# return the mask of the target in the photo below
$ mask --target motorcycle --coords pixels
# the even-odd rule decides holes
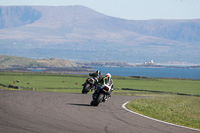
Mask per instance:
[[[90,91],[92,91],[96,89],[96,85],[98,81],[96,80],[98,79],[95,79],[91,77],[91,78],[86,79],[85,83],[83,85],[82,83],[83,89],[82,90],[82,94],[86,94]]]
[[[92,105],[90,106],[98,106],[99,104],[100,103],[105,102],[109,97],[108,96],[108,92],[110,92],[111,88],[112,87],[106,84],[105,83],[102,87],[98,87],[98,88],[93,95],[93,99],[90,104]]]

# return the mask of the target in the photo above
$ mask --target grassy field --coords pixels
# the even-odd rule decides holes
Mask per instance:
[[[79,89],[79,91],[82,87],[82,83],[85,81],[86,77],[82,76],[83,77],[76,75],[65,75],[53,74],[29,73],[0,73],[0,83],[8,86],[9,85],[19,86],[22,90],[28,89],[26,90],[35,88],[37,91],[50,91],[56,89],[59,91],[61,91],[65,89]]]
[[[186,126],[200,129],[200,97],[194,96],[179,96],[175,94],[179,93],[184,94],[200,95],[200,80],[169,79],[149,78],[143,78],[121,77],[113,77],[114,85],[114,90],[112,94],[117,95],[147,96],[150,98],[134,100],[129,103],[127,107],[134,111],[154,118],[173,123]],[[0,72],[0,89],[6,89],[8,88],[1,85],[10,86],[8,85],[19,86],[23,90],[45,91],[60,92],[81,93],[82,85],[89,76],[85,75],[68,75],[56,74],[34,73],[22,73],[4,72]]]
[[[132,110],[138,113],[140,113],[150,117],[154,118],[168,122],[189,127],[200,129],[200,97],[186,96],[167,96],[165,97],[153,97],[146,99],[142,99],[134,100],[127,104],[127,107]]]
[[[62,91],[65,89],[82,89],[82,85],[85,81],[88,76],[86,75],[66,75],[56,74],[34,73],[15,73],[1,72],[0,75],[0,84],[3,84],[7,86],[10,85],[18,86],[22,88],[23,89],[28,89],[35,88],[39,91],[44,91],[57,89],[57,91]],[[200,95],[200,80],[187,80],[169,79],[147,78],[141,78],[143,79],[138,78],[124,77],[113,77],[114,83],[115,92],[133,92],[133,90],[126,90],[122,88],[125,88],[143,90],[157,91],[175,93],[193,94],[197,94]]]

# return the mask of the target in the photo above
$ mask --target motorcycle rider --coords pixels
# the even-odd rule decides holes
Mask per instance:
[[[108,86],[112,86],[111,87],[110,91],[107,92],[107,95],[103,102],[104,102],[109,98],[111,97],[111,93],[114,89],[113,86],[114,88],[113,81],[111,78],[111,74],[109,73],[107,73],[104,78],[101,79],[99,83],[101,84],[101,86],[105,84],[110,85]],[[93,93],[93,97],[97,91],[97,90]]]
[[[110,85],[108,86],[111,86],[111,90],[109,92],[108,90],[107,97],[108,98],[112,97],[111,96],[111,92],[112,92],[114,88],[112,87],[114,87],[113,82],[113,80],[111,78],[111,74],[109,73],[108,72],[104,78],[103,78],[101,82],[102,82],[102,86],[104,84]],[[105,100],[107,100],[106,98]]]
[[[90,76],[96,80],[96,83],[98,83],[101,79],[102,78],[101,73],[98,69],[96,72],[88,74],[90,75],[88,76]]]

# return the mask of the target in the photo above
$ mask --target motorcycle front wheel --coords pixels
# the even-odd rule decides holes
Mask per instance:
[[[100,93],[97,98],[92,101],[91,104],[93,106],[98,106],[101,101],[102,103],[103,97],[104,99],[104,94]]]

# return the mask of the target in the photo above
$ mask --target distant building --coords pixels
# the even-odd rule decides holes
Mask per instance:
[[[143,64],[148,65],[154,65],[154,61],[152,59],[150,62],[146,62]]]

